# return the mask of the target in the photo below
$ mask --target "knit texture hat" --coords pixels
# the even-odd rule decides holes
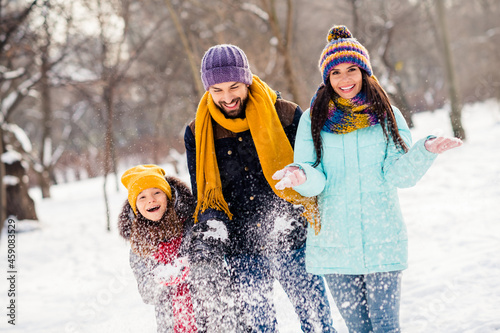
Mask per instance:
[[[156,165],[140,165],[129,169],[122,175],[121,180],[122,184],[128,189],[128,200],[135,214],[137,215],[136,202],[138,195],[144,190],[151,188],[157,188],[163,191],[167,196],[170,201],[172,199],[171,188],[165,177],[165,171],[160,167]]]
[[[201,65],[201,77],[205,90],[208,90],[210,86],[225,82],[241,82],[251,86],[253,77],[249,65],[248,60],[244,52],[238,46],[227,44],[221,44],[212,47],[207,51],[203,57]]]
[[[319,62],[319,68],[323,77],[323,83],[327,83],[330,71],[339,64],[344,63],[350,63],[356,65],[366,71],[370,77],[373,75],[372,68],[370,62],[369,54],[365,47],[356,40],[345,26],[335,26],[330,29],[327,38],[327,44],[323,50]]]

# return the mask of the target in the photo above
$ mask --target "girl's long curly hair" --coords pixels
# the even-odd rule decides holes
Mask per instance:
[[[380,85],[377,80],[370,76],[362,69],[360,69],[362,74],[362,91],[366,96],[368,101],[373,108],[381,126],[385,137],[388,142],[390,134],[397,147],[405,152],[409,150],[399,133],[395,117],[390,101],[386,93]],[[318,90],[316,99],[311,107],[310,113],[311,121],[311,130],[316,156],[316,160],[313,166],[315,167],[320,164],[323,151],[322,146],[321,131],[328,117],[328,105],[330,101],[339,96],[332,87],[328,79],[326,84]]]
[[[141,256],[146,257],[150,256],[155,253],[160,243],[164,241],[169,241],[181,235],[183,230],[183,221],[178,217],[174,208],[175,199],[173,198],[167,201],[167,208],[162,218],[158,221],[153,221],[146,218],[138,211],[136,217],[132,223],[130,237],[132,251]]]

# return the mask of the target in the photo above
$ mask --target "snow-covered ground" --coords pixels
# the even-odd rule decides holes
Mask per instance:
[[[468,138],[463,147],[444,153],[415,188],[400,190],[400,199],[410,238],[410,267],[403,275],[401,318],[403,332],[483,333],[500,331],[500,106],[497,102],[487,101],[464,108],[463,121]],[[128,244],[119,237],[116,227],[116,217],[127,195],[122,186],[117,194],[111,177],[109,191],[111,203],[112,231],[107,233],[101,178],[53,186],[51,199],[42,200],[38,190],[32,190],[40,220],[39,227],[33,227],[34,223],[17,222],[16,249],[16,326],[8,324],[9,288],[7,258],[7,235],[4,228],[0,241],[0,267],[4,273],[0,278],[0,330],[8,332],[64,333],[77,332],[146,332],[154,333],[156,329],[153,307],[143,304],[136,288],[136,283],[128,264]],[[430,134],[452,135],[446,111],[419,113],[414,118],[416,126],[412,131],[415,140]],[[283,291],[277,286],[275,294],[280,332],[287,333],[300,332],[298,321]],[[348,332],[331,299],[335,327],[342,333]]]

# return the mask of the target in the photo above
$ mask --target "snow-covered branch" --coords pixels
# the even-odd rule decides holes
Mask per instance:
[[[267,12],[263,10],[259,7],[257,5],[250,3],[246,2],[242,4],[241,8],[244,10],[254,14],[261,19],[266,22],[269,20],[269,16]]]

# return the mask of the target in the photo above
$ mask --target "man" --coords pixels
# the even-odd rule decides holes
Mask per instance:
[[[246,55],[241,49],[233,45],[223,44],[210,48],[202,58],[201,77],[206,91],[199,104],[195,120],[186,128],[185,143],[193,193],[198,200],[193,231],[192,248],[197,254],[192,260],[194,284],[194,305],[199,326],[208,331],[276,332],[277,326],[272,292],[274,280],[278,280],[294,306],[304,332],[334,332],[323,280],[306,272],[304,259],[307,224],[306,215],[313,222],[314,204],[290,189],[276,190],[272,174],[293,161],[293,145],[298,124],[302,111],[296,104],[281,99],[278,94],[251,72]],[[221,325],[231,325],[232,300],[236,306],[237,327],[221,329]],[[215,298],[214,302],[208,302],[207,297]]]

